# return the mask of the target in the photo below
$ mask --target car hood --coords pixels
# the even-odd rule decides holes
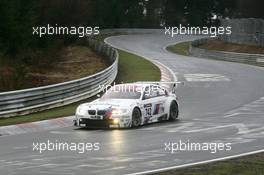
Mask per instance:
[[[82,107],[93,108],[102,109],[106,109],[112,107],[126,108],[134,105],[137,104],[138,100],[139,99],[100,99],[96,100],[92,102],[81,105]]]

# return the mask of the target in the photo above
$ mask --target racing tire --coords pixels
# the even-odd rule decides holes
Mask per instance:
[[[141,124],[141,112],[139,108],[134,108],[133,112],[132,113],[132,121],[131,126],[132,128],[136,128],[140,126]]]
[[[178,117],[179,112],[178,109],[178,105],[176,101],[172,101],[171,106],[170,104],[169,118],[170,121],[175,121]]]

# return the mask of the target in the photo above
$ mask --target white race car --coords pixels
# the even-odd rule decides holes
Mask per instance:
[[[101,98],[89,103],[82,104],[77,108],[76,113],[76,118],[74,121],[75,126],[84,127],[100,127],[121,128],[125,128],[138,127],[145,124],[156,122],[164,120],[168,120],[175,121],[178,117],[178,104],[176,94],[167,90],[161,86],[153,83],[134,83],[132,84],[124,84],[116,85],[109,89],[107,91]]]

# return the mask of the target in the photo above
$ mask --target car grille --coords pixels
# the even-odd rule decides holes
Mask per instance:
[[[96,115],[96,110],[88,110],[89,115]]]
[[[91,115],[97,115],[104,116],[106,114],[107,110],[96,110],[98,111],[94,110],[88,110],[88,114]]]
[[[98,110],[97,113],[97,115],[103,115],[104,116],[105,115],[107,111],[105,110]]]

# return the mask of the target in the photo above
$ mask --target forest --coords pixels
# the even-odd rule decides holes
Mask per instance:
[[[32,27],[45,25],[72,26],[98,26],[102,29],[107,28],[163,28],[171,25],[176,26],[180,24],[194,26],[218,26],[220,18],[245,18],[249,17],[264,18],[263,9],[263,1],[259,0],[254,1],[249,0],[159,0],[0,0],[0,65],[11,65],[14,70],[14,81],[18,81],[19,77],[23,78],[27,65],[34,65],[49,66],[53,62],[58,50],[65,46],[79,41],[78,37],[66,35],[60,36],[53,36],[38,37],[32,34]],[[0,80],[3,75],[0,67]]]
[[[12,58],[16,58],[18,53],[23,52],[29,48],[42,48],[53,47],[59,44],[54,41],[59,39],[54,37],[38,38],[32,36],[32,26],[36,26],[49,24],[53,25],[76,26],[84,25],[89,26],[98,26],[101,28],[159,28],[163,26],[186,24],[197,26],[203,26],[218,25],[216,18],[249,17],[256,17],[263,18],[264,15],[262,9],[264,3],[260,0],[255,2],[248,0],[236,0],[232,1],[226,0],[0,0],[0,45],[1,53],[5,55],[11,55]],[[59,38],[66,42],[68,38]]]

